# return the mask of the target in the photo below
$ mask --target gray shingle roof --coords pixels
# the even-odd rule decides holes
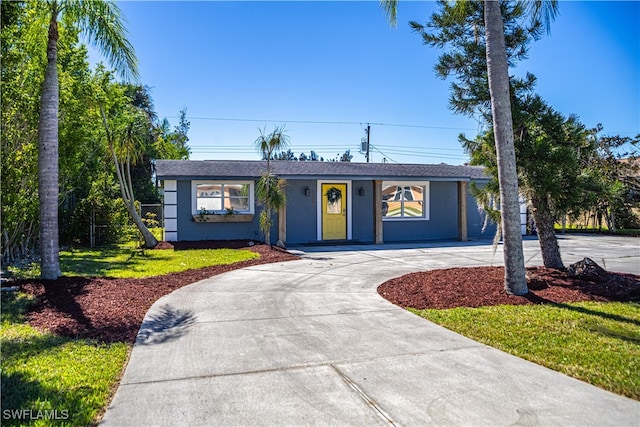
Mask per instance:
[[[338,179],[414,179],[437,180],[484,180],[488,178],[484,173],[482,167],[473,166],[438,164],[433,165],[423,164],[360,163],[346,162],[288,161],[271,161],[272,173],[286,179],[307,179],[311,178]],[[206,160],[199,161],[193,160],[157,160],[156,165],[158,179],[210,179],[233,178],[257,178],[266,170],[266,161]]]

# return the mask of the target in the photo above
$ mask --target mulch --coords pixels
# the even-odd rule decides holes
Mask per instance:
[[[93,339],[104,342],[122,342],[133,343],[146,313],[153,303],[163,296],[186,285],[229,271],[254,265],[289,261],[299,258],[278,248],[260,244],[251,246],[250,241],[201,241],[203,242],[160,243],[157,249],[184,250],[194,248],[245,248],[260,254],[260,258],[227,265],[210,267],[145,279],[124,279],[64,277],[54,281],[26,280],[13,283],[23,291],[36,296],[36,302],[31,305],[26,317],[31,326],[63,336]],[[457,307],[475,307],[506,304],[556,304],[581,301],[623,301],[640,302],[640,276],[630,274],[608,273],[595,280],[569,276],[568,272],[540,267],[527,269],[529,294],[522,296],[509,295],[504,289],[504,269],[500,267],[479,267],[475,268],[453,268],[408,274],[388,281],[378,287],[378,293],[387,300],[402,307],[443,309]]]
[[[541,267],[527,268],[528,294],[523,296],[509,295],[504,288],[504,267],[475,267],[473,268],[453,268],[412,273],[388,281],[378,287],[378,294],[400,307],[444,309],[459,307],[476,307],[508,304],[512,305],[535,304],[555,304],[584,301],[609,301],[640,302],[640,276],[620,273],[609,273],[604,279],[596,281],[572,277],[565,271]]]
[[[22,291],[36,296],[36,302],[31,305],[26,317],[31,326],[63,336],[94,339],[105,342],[122,342],[133,343],[146,313],[153,303],[161,297],[181,287],[213,276],[237,269],[255,265],[300,259],[280,249],[261,244],[248,247],[248,241],[204,241],[200,242],[175,244],[175,250],[182,250],[193,248],[243,248],[259,253],[261,258],[231,264],[209,267],[150,278],[136,279],[88,278],[82,277],[62,277],[54,281],[34,280],[15,281],[12,285],[18,285]],[[162,241],[158,249],[170,249],[171,244]]]

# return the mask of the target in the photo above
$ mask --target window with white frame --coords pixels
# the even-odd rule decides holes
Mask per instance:
[[[392,219],[398,220],[405,219],[410,220],[423,219],[421,220],[429,219],[429,182],[382,181],[382,215],[383,219],[391,220]]]
[[[212,214],[226,213],[231,211],[242,214],[254,214],[254,208],[253,197],[254,183],[251,181],[192,181],[193,198],[192,207],[193,214],[205,213]]]

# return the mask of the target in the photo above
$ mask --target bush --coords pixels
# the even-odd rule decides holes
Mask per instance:
[[[131,222],[124,202],[120,196],[119,188],[112,177],[105,176],[92,183],[89,195],[81,200],[65,214],[69,219],[61,233],[62,240],[65,244],[74,245],[90,246],[93,240],[93,245],[102,245],[116,243],[129,239],[132,235],[128,231]]]

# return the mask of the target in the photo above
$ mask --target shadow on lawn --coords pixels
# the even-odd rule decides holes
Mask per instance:
[[[4,366],[1,373],[1,424],[21,426],[32,425],[56,425],[62,423],[69,425],[89,425],[99,407],[88,407],[84,397],[95,393],[91,386],[77,387],[70,389],[46,386],[44,381],[40,381],[33,376],[20,372],[21,367],[17,366],[15,372],[12,366],[12,358],[14,354],[23,355],[52,351],[68,342],[69,338],[48,335],[16,340],[7,339],[2,342],[3,362]]]
[[[551,301],[551,300],[541,297],[532,292],[530,292],[523,297],[535,304],[542,304],[549,305],[588,315],[595,316],[605,319],[621,322],[628,323],[636,326],[640,326],[640,321],[635,319],[591,309],[584,307],[577,306],[565,303]],[[634,302],[626,302],[632,304],[639,305],[638,303]]]

